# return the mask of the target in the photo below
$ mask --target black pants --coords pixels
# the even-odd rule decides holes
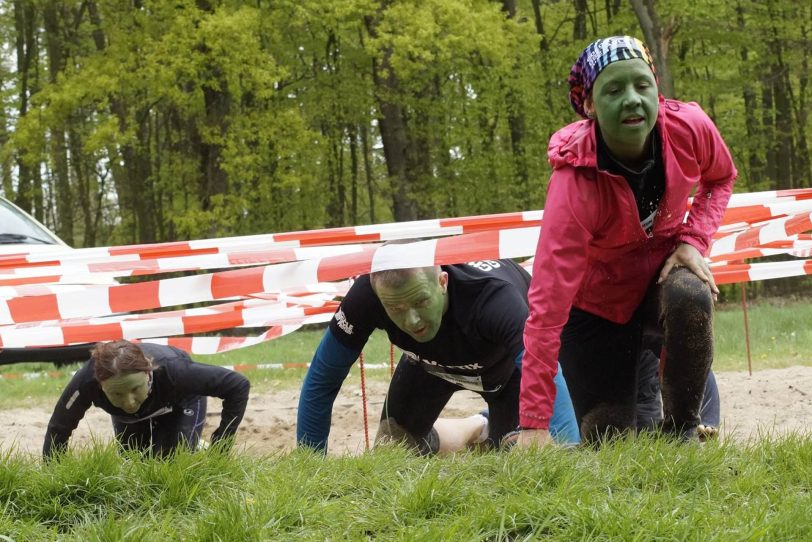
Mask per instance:
[[[378,438],[382,437],[405,441],[416,448],[420,454],[436,453],[439,448],[439,442],[433,425],[454,393],[465,389],[428,373],[415,363],[403,356],[399,362],[392,378],[383,409]],[[486,445],[496,448],[504,435],[518,428],[518,401],[521,377],[521,370],[517,367],[508,381],[496,392],[476,392],[486,401],[489,412],[489,435]]]
[[[178,407],[174,407],[171,412],[127,424],[126,419],[114,416],[112,418],[115,437],[124,448],[146,452],[150,452],[159,457],[167,455],[181,445],[186,445],[192,450],[196,448],[200,438],[205,420],[207,403],[207,397],[195,397]]]
[[[628,323],[618,324],[573,307],[561,336],[560,361],[584,442],[594,442],[604,436],[636,427],[636,406],[639,361],[644,338],[662,341],[664,363],[662,391],[665,430],[683,434],[698,425],[700,403],[713,356],[712,323],[713,312],[712,299],[709,287],[685,267],[674,268],[662,285],[652,285],[643,301]]]

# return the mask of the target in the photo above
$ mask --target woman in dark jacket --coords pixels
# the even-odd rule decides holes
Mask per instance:
[[[221,423],[211,436],[212,443],[233,436],[244,414],[251,384],[244,376],[226,368],[196,363],[191,360],[188,354],[174,347],[150,344],[137,345],[125,340],[99,344],[91,351],[91,358],[73,377],[59,399],[48,425],[43,450],[45,460],[65,450],[71,435],[90,406],[95,405],[111,415],[116,438],[125,448],[151,452],[161,457],[183,444],[194,450],[198,445],[205,420],[207,395],[223,399]]]

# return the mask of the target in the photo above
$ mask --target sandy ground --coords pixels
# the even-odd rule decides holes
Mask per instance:
[[[722,435],[725,439],[745,440],[764,436],[777,437],[795,431],[812,433],[812,366],[758,371],[751,377],[745,372],[716,373],[721,396],[723,420]],[[285,390],[252,395],[238,435],[238,446],[250,453],[261,455],[289,450],[294,447],[298,390]],[[329,452],[336,454],[363,452],[365,445],[364,418],[360,387],[347,384],[335,402]],[[17,408],[0,411],[0,450],[14,449],[33,454],[39,454],[50,413],[49,407]],[[94,440],[107,442],[112,436],[109,416],[99,409],[90,410],[73,436],[72,447],[81,446]],[[451,417],[467,416],[484,407],[482,400],[474,393],[462,392],[455,395],[443,415]],[[368,385],[369,438],[373,439],[387,384],[376,380]],[[219,423],[220,401],[211,400],[205,436]]]

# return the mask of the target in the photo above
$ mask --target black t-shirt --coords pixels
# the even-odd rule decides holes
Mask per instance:
[[[627,181],[634,195],[638,210],[641,226],[647,234],[651,234],[659,205],[665,190],[665,172],[659,135],[656,127],[651,133],[651,154],[638,169],[634,170],[621,163],[613,156],[603,140],[600,129],[596,126],[595,130],[597,142],[597,159],[599,168],[615,175],[623,176]]]
[[[376,327],[385,330],[391,342],[403,350],[406,356],[432,374],[473,391],[496,391],[508,380],[515,368],[514,359],[523,349],[523,330],[528,314],[527,295],[530,277],[526,271],[510,260],[488,260],[441,267],[449,274],[448,291],[448,308],[442,319],[438,333],[431,341],[420,343],[401,330],[391,321],[373,290],[368,275],[364,275],[354,282],[330,323],[330,329],[338,341],[350,349],[361,350]]]
[[[54,449],[64,449],[73,431],[77,426],[90,406],[96,406],[125,423],[131,423],[168,413],[185,406],[192,400],[200,396],[212,396],[224,399],[220,426],[212,435],[212,441],[235,434],[246,408],[250,385],[245,376],[223,367],[207,365],[193,362],[187,353],[174,347],[144,343],[139,345],[146,355],[153,359],[153,380],[149,395],[136,413],[130,414],[112,405],[95,378],[93,360],[89,361],[75,373],[58,401],[48,425],[43,452],[44,457],[49,457]]]

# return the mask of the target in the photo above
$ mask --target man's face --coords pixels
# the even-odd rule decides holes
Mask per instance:
[[[438,333],[444,313],[447,307],[447,299],[446,295],[448,278],[447,272],[442,272],[437,276],[422,270],[417,270],[401,287],[393,288],[380,284],[375,289],[378,297],[390,319],[403,331],[419,342],[424,343],[432,340]]]
[[[643,59],[632,59],[612,63],[601,72],[595,82],[587,106],[588,110],[593,109],[604,140],[614,156],[620,160],[636,161],[643,157],[650,134],[656,123],[658,111],[658,91],[654,75]]]
[[[125,374],[110,378],[101,383],[101,387],[111,404],[121,409],[130,414],[137,412],[142,404],[146,399],[149,393],[149,374],[144,372]]]

